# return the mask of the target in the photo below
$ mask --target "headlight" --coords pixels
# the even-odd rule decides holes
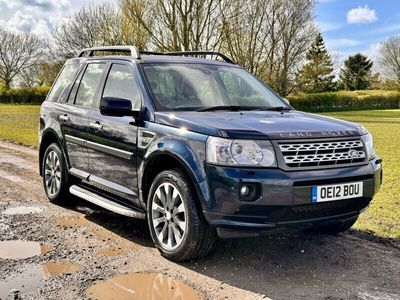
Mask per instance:
[[[367,154],[366,152],[368,159],[372,160],[375,156],[375,151],[373,142],[373,138],[371,134],[370,133],[364,134],[366,135],[361,136],[366,148]]]
[[[212,164],[225,165],[254,166],[275,167],[276,163],[274,151],[272,144],[268,141],[240,140],[232,140],[215,137],[209,137],[207,141],[207,162]]]

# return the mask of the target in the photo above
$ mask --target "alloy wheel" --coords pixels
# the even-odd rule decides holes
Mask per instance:
[[[48,195],[53,196],[57,194],[59,192],[61,184],[61,169],[59,157],[55,151],[50,151],[47,155],[45,162],[45,171],[44,173],[46,189]]]
[[[166,182],[159,185],[153,196],[151,209],[152,225],[158,240],[164,249],[171,251],[177,248],[183,242],[187,228],[187,218],[186,209],[182,199],[182,196],[178,189],[173,184]]]

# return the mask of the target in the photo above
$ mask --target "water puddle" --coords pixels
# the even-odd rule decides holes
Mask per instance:
[[[84,216],[66,216],[68,217],[63,217],[59,219],[58,220],[57,225],[61,227],[79,227],[84,225],[88,222],[87,221]]]
[[[25,181],[24,179],[18,176],[9,174],[9,173],[2,170],[0,170],[0,177],[4,178],[5,179],[16,183],[20,183]]]
[[[150,273],[147,274],[143,273],[133,274],[119,275],[107,280],[98,282],[89,288],[86,293],[87,297],[94,298],[99,300],[106,299],[104,300],[113,299],[115,300],[122,299],[161,300],[179,300],[184,299],[186,300],[201,299],[205,298],[197,291],[193,289],[179,280],[173,279],[162,274]]]
[[[80,265],[71,263],[59,262],[48,262],[43,265],[43,270],[44,276],[45,278],[56,277],[62,274],[67,273],[71,273],[80,271]]]
[[[43,209],[38,207],[22,206],[18,206],[20,207],[14,207],[6,209],[2,214],[5,215],[19,215],[32,214],[39,213],[43,212]]]
[[[0,163],[7,163],[12,164],[21,169],[25,169],[29,167],[27,162],[26,160],[16,156],[11,155],[4,153],[0,153]]]
[[[43,273],[43,268],[39,265],[28,265],[20,269],[18,272],[17,272],[5,277],[4,279],[0,281],[0,299],[19,299],[19,297],[11,292],[14,290],[21,294],[25,294],[28,293],[32,294],[36,294],[38,289],[41,287],[42,283]]]
[[[37,242],[30,241],[14,240],[9,241],[0,241],[0,259],[23,259],[31,257],[38,255],[42,255],[46,253],[51,250],[51,246]]]
[[[126,254],[126,250],[121,248],[111,247],[107,248],[104,248],[99,250],[98,253],[99,254],[103,256],[119,256],[124,255]]]
[[[37,294],[38,289],[42,286],[44,280],[52,277],[56,277],[66,273],[72,273],[80,270],[80,266],[76,264],[61,262],[48,262],[43,265],[26,265],[16,272],[4,278],[0,283],[0,299],[11,299],[18,298],[13,291],[18,291],[19,294]]]

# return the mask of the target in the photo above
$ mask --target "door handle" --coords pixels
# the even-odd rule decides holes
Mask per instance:
[[[69,119],[68,115],[64,114],[65,115],[60,115],[59,118],[59,120],[65,122],[69,121]]]
[[[97,131],[101,130],[103,126],[98,122],[91,122],[90,121],[89,126]]]

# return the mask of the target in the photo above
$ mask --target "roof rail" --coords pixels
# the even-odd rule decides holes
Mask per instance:
[[[140,53],[137,47],[133,46],[103,46],[99,47],[96,47],[88,48],[81,50],[77,57],[83,57],[86,52],[89,54],[85,56],[93,56],[94,52],[99,51],[121,52],[130,52],[131,56],[137,59],[140,59]]]
[[[222,58],[225,62],[233,64],[237,64],[235,62],[222,53],[221,52],[211,51],[181,51],[177,52],[167,52],[163,53],[166,55],[181,56],[204,56],[209,55],[218,57]]]

